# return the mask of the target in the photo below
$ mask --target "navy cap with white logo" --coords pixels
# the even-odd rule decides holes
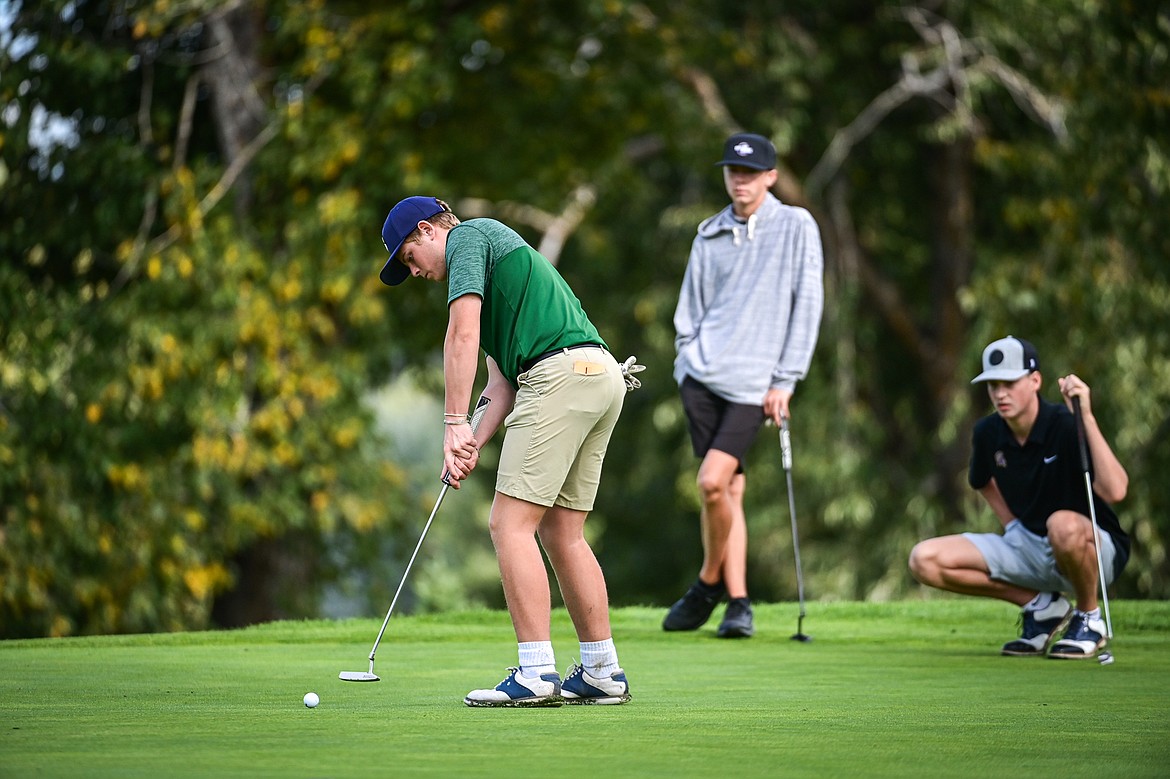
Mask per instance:
[[[380,273],[380,279],[385,285],[394,286],[400,284],[410,276],[410,271],[400,260],[397,255],[407,237],[418,227],[418,223],[428,219],[445,210],[441,201],[433,197],[413,196],[400,201],[389,213],[382,228],[382,237],[384,245],[389,253],[389,257]]]
[[[731,136],[725,143],[723,157],[716,165],[721,166],[739,166],[764,171],[775,169],[777,161],[777,155],[775,147],[770,140],[761,135],[750,133],[738,133]]]
[[[988,381],[1015,381],[1039,369],[1038,352],[1030,342],[1009,335],[988,345],[983,352],[982,359],[983,371],[971,381],[972,384]]]

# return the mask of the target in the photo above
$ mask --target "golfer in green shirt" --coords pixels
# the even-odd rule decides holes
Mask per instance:
[[[463,701],[469,706],[510,707],[589,703],[618,704],[630,700],[629,687],[614,646],[609,620],[607,588],[602,570],[582,531],[593,505],[607,447],[622,408],[626,386],[621,369],[568,285],[552,264],[509,227],[489,218],[461,222],[444,202],[432,197],[409,197],[390,210],[381,234],[390,256],[379,278],[392,287],[413,276],[448,284],[448,323],[444,345],[445,404],[444,467],[454,488],[477,466],[479,449],[502,423],[506,426],[489,523],[504,592],[518,642],[519,664],[494,688],[472,690]],[[551,594],[540,546],[547,553],[580,643],[580,665],[571,665],[562,682],[556,668],[550,628]],[[492,400],[474,436],[467,420],[481,347],[486,354],[488,380],[482,395]]]

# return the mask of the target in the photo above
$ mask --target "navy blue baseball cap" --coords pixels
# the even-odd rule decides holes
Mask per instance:
[[[769,139],[761,135],[750,133],[737,133],[728,138],[724,146],[723,158],[715,165],[722,166],[734,165],[764,171],[775,169],[777,162],[777,155],[775,147]]]
[[[436,197],[414,196],[403,199],[390,210],[382,229],[382,240],[389,254],[389,258],[380,273],[380,281],[389,286],[395,286],[400,284],[410,276],[410,271],[398,258],[398,254],[406,238],[417,229],[419,222],[426,220],[447,209]]]

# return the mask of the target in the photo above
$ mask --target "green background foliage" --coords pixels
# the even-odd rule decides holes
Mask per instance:
[[[713,162],[727,133],[744,127],[773,137],[783,157],[778,195],[815,213],[825,242],[827,307],[815,361],[793,404],[796,499],[809,598],[879,600],[920,592],[905,570],[906,553],[919,537],[996,525],[964,484],[969,427],[989,406],[969,381],[984,343],[1011,331],[1039,345],[1050,399],[1058,376],[1074,370],[1093,387],[1096,413],[1132,479],[1121,513],[1137,542],[1117,595],[1164,598],[1170,593],[1170,495],[1160,477],[1170,466],[1170,241],[1160,224],[1170,211],[1169,90],[1170,16],[1153,6],[1088,0],[885,3],[845,1],[730,6],[715,2],[400,2],[377,8],[341,0],[7,2],[0,61],[0,636],[191,629],[320,614],[381,613],[436,494],[443,290],[412,283],[391,291],[376,281],[384,255],[377,232],[388,208],[406,194],[438,194],[465,216],[493,214],[546,246],[613,348],[650,366],[625,409],[590,529],[617,603],[669,603],[694,575],[700,558],[694,466],[672,377],[673,310],[694,227],[727,200]],[[443,509],[404,608],[502,603],[484,527],[492,480],[487,467]],[[795,595],[783,475],[773,434],[762,434],[749,459],[750,586],[759,600]],[[48,114],[69,128],[58,137],[37,129]]]

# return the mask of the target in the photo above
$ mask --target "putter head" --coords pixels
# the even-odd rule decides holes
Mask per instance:
[[[807,643],[812,641],[812,637],[801,632],[798,632],[790,637],[791,640],[798,641],[803,643]]]
[[[342,681],[359,682],[375,682],[380,681],[380,677],[371,672],[341,671],[339,677]]]
[[[1113,655],[1109,651],[1101,652],[1098,658],[1098,662],[1102,665],[1108,665],[1113,663],[1114,661]]]

